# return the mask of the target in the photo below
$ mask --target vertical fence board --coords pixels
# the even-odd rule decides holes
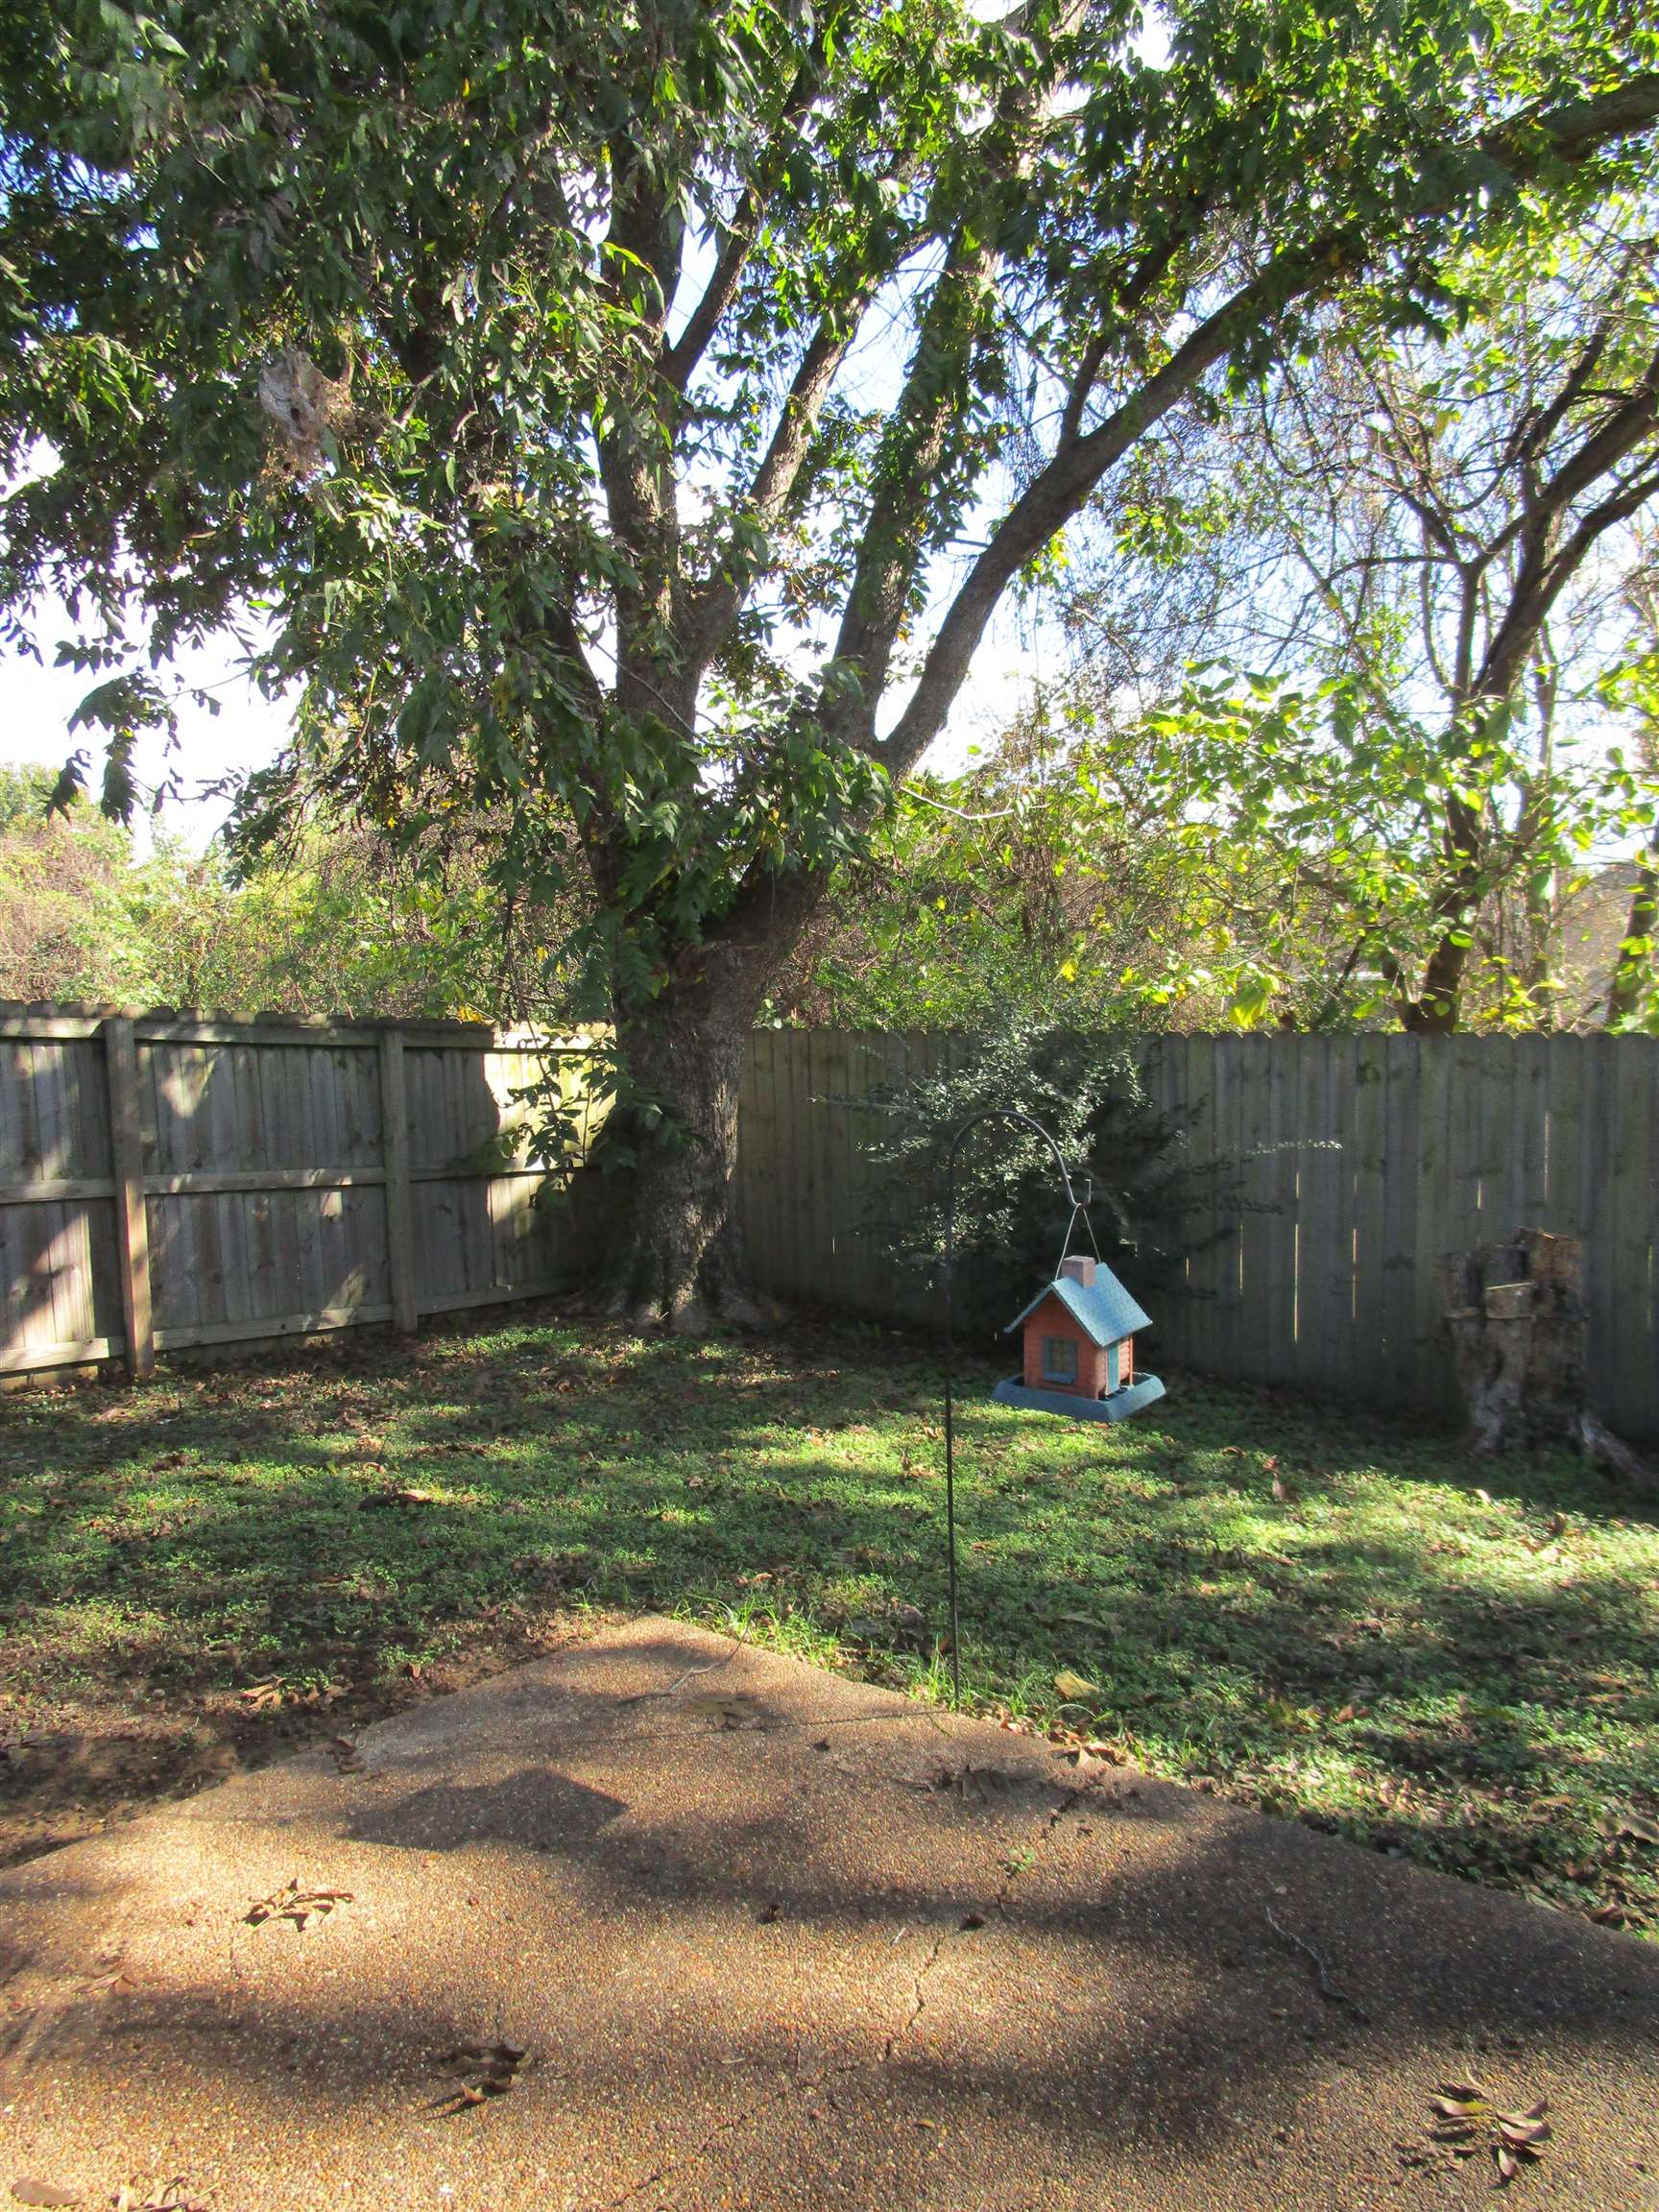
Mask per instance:
[[[812,1150],[814,1155],[815,1228],[819,1294],[834,1304],[845,1304],[848,1288],[846,1254],[855,1201],[845,1141],[845,1109],[839,1102],[846,1093],[846,1041],[832,1031],[799,1032],[807,1051],[812,1103]]]
[[[1589,1358],[1591,1390],[1601,1407],[1608,1404],[1615,1376],[1612,1353],[1619,1237],[1617,1211],[1618,1190],[1614,1172],[1617,1139],[1613,1055],[1618,1041],[1605,1035],[1579,1040],[1586,1046],[1579,1069],[1582,1091],[1579,1190],[1576,1209],[1584,1239],[1585,1262],[1584,1293],[1589,1311]]]
[[[1252,1037],[1241,1039],[1240,1177],[1247,1207],[1241,1221],[1241,1297],[1237,1334],[1237,1372],[1259,1381],[1266,1375],[1270,1355],[1270,1283],[1273,1238],[1277,1230],[1275,1166],[1271,1140],[1267,1041]]]
[[[77,1326],[77,1298],[64,1249],[65,1213],[60,1203],[42,1206],[36,1262],[42,1286],[50,1342],[73,1342],[84,1334]],[[38,1172],[44,1180],[62,1179],[67,1167],[61,1084],[61,1044],[55,1042],[37,1043],[34,1048],[34,1094],[37,1125]]]
[[[1653,1067],[1644,1038],[1624,1037],[1609,1040],[1606,1084],[1610,1155],[1605,1177],[1605,1204],[1599,1238],[1604,1252],[1605,1310],[1601,1318],[1598,1373],[1602,1409],[1614,1430],[1642,1426],[1654,1379],[1653,1316],[1650,1307],[1656,1161],[1653,1115]]]
[[[776,1173],[776,1099],[773,1060],[776,1032],[762,1028],[751,1034],[745,1059],[745,1093],[740,1095],[739,1169],[744,1194],[745,1238],[748,1260],[758,1283],[770,1289],[777,1279],[774,1188]]]
[[[1344,1158],[1352,1223],[1350,1240],[1351,1275],[1347,1307],[1347,1374],[1362,1372],[1368,1362],[1381,1374],[1389,1354],[1385,1300],[1389,1257],[1386,1230],[1388,1059],[1383,1040],[1360,1036],[1346,1040],[1342,1078],[1348,1101]]]
[[[45,1173],[40,1128],[37,1084],[38,1048],[32,1043],[23,1043],[17,1048],[17,1070],[20,1078],[17,1093],[17,1126],[18,1140],[15,1171],[18,1180],[32,1181],[43,1179]]]
[[[1433,1363],[1439,1335],[1438,1293],[1434,1268],[1434,1258],[1447,1247],[1446,1228],[1455,1211],[1455,1166],[1452,1155],[1450,1057],[1436,1046],[1414,1039],[1419,1048],[1415,1156],[1416,1175],[1414,1218],[1410,1245],[1413,1261],[1413,1317],[1414,1374],[1418,1390],[1440,1395]]]
[[[1217,1164],[1211,1187],[1210,1213],[1196,1216],[1193,1233],[1214,1238],[1214,1279],[1216,1297],[1205,1334],[1207,1358],[1222,1372],[1237,1357],[1242,1261],[1242,1216],[1225,1195],[1241,1183],[1238,1161],[1242,1092],[1238,1037],[1227,1034],[1214,1040],[1214,1099],[1212,1118],[1214,1156]]]
[[[1281,1141],[1293,1148],[1291,1190],[1295,1209],[1290,1244],[1294,1356],[1287,1372],[1290,1379],[1304,1385],[1316,1385],[1327,1379],[1327,1283],[1335,1260],[1335,1242],[1340,1227],[1325,1172],[1329,1157],[1322,1147],[1327,1122],[1325,1038],[1297,1036],[1285,1071],[1286,1118]]]
[[[396,1326],[403,1333],[414,1332],[419,1318],[409,1170],[409,1143],[404,1048],[400,1033],[389,1028],[383,1035],[380,1051],[381,1115],[384,1169],[386,1176],[384,1211],[388,1285]]]
[[[744,1265],[755,1266],[755,1163],[758,1104],[755,1091],[755,1034],[743,1047],[743,1063],[736,1072],[736,1167],[733,1172],[733,1222],[740,1240]]]
[[[140,1106],[143,1090],[131,1021],[117,1018],[105,1024],[104,1041],[110,1169],[114,1190],[112,1220],[122,1327],[128,1371],[134,1380],[144,1380],[154,1369],[155,1356],[148,1210],[143,1186],[144,1151]]]

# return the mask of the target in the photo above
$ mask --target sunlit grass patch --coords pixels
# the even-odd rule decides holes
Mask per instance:
[[[182,1733],[245,1725],[244,1692],[263,1683],[258,1745],[524,1656],[588,1615],[664,1608],[938,1698],[947,1695],[940,1376],[934,1351],[853,1331],[803,1333],[762,1343],[651,1341],[519,1320],[402,1347],[361,1345],[294,1366],[171,1377],[144,1394],[90,1392],[12,1402],[0,1452],[0,1739],[120,1726],[123,1712],[165,1710]],[[965,1690],[978,1707],[1104,1738],[1157,1769],[1555,1903],[1642,1925],[1659,1911],[1659,1849],[1643,1839],[1659,1815],[1659,1536],[1605,1479],[1563,1458],[1479,1468],[1451,1440],[1409,1422],[1177,1378],[1154,1415],[1104,1431],[993,1406],[990,1368],[965,1385],[958,1423]],[[1091,1686],[1062,1705],[1057,1672]]]

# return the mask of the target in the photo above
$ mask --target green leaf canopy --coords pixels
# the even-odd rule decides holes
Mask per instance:
[[[301,692],[294,757],[254,796],[265,811],[320,795],[416,846],[486,810],[498,880],[550,895],[576,826],[617,999],[661,992],[718,946],[751,998],[834,865],[945,724],[995,607],[1147,429],[1208,378],[1250,376],[1357,275],[1404,321],[1444,306],[1447,254],[1525,193],[1582,197],[1639,171],[1659,100],[1654,34],[1629,12],[1594,4],[1481,10],[1455,0],[1195,0],[1153,18],[1118,0],[1034,0],[995,19],[950,1],[639,1],[602,10],[482,0],[168,0],[8,4],[0,165],[0,440],[8,480],[0,591],[15,641],[63,599],[99,682],[84,711],[117,742],[110,805],[130,805],[132,732],[167,709],[154,668],[227,622],[249,623],[260,680]]]

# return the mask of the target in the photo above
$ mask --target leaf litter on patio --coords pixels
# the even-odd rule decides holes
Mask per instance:
[[[353,1892],[307,1887],[291,1879],[287,1884],[253,1905],[244,1916],[245,1923],[256,1927],[282,1920],[292,1921],[298,1933],[301,1933],[331,1915],[341,1905],[353,1902]]]
[[[1547,2117],[1549,2099],[1540,2097],[1525,2108],[1501,2107],[1481,2084],[1466,2080],[1442,2082],[1440,2095],[1431,2101],[1433,2140],[1448,2146],[1456,2158],[1492,2154],[1500,2182],[1507,2185],[1523,2169],[1525,2163],[1541,2159],[1553,2132]]]

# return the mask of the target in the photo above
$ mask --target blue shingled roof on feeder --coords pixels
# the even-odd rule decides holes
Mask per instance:
[[[1060,1277],[1044,1286],[1003,1333],[1013,1334],[1051,1293],[1059,1298],[1097,1346],[1106,1346],[1152,1324],[1150,1317],[1105,1265],[1098,1262],[1093,1283],[1085,1285],[1070,1277]]]

